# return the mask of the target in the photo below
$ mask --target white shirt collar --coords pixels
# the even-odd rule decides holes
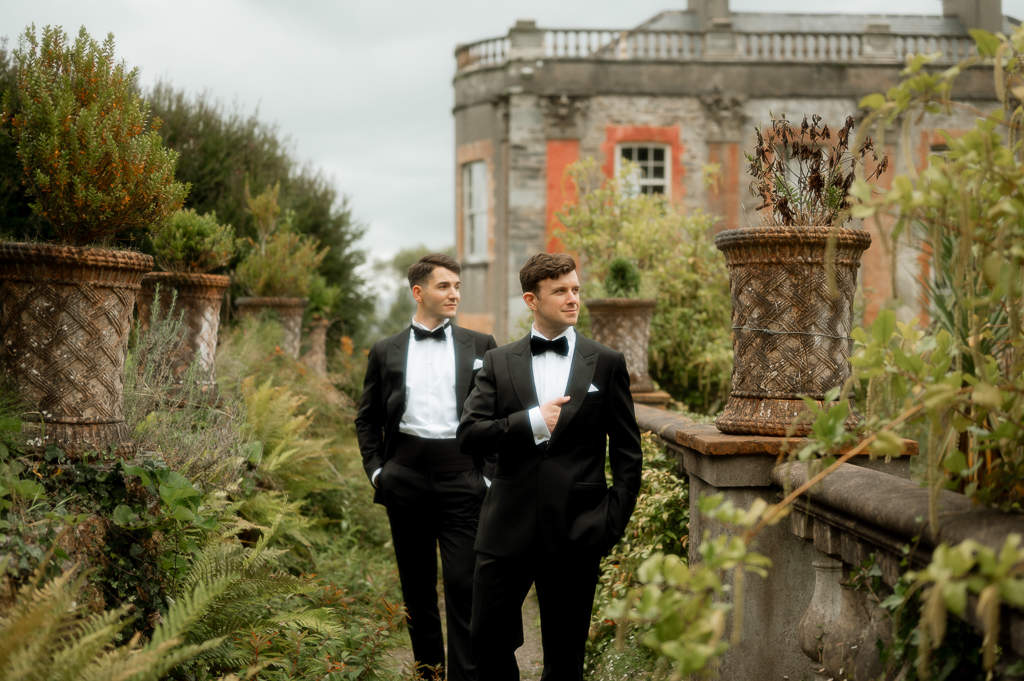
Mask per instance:
[[[556,340],[557,338],[566,337],[570,343],[574,343],[575,339],[575,331],[573,326],[569,326],[565,331],[554,338],[548,340]],[[544,335],[539,332],[534,325],[531,325],[531,335],[542,338],[547,339]]]
[[[446,320],[436,327],[432,328],[428,328],[424,325],[418,322],[414,317],[412,320],[412,325],[428,332],[432,332],[438,328],[446,327],[450,327],[450,320]],[[446,334],[449,329],[446,328]]]

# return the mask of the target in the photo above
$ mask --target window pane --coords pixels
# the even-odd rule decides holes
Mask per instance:
[[[654,161],[659,162],[664,162],[664,148],[654,148],[653,151],[653,157]]]
[[[630,147],[623,147],[621,150],[621,158],[628,160],[633,160],[633,149]]]
[[[648,148],[644,147],[637,148],[637,160],[643,162],[648,160]]]
[[[471,256],[487,255],[488,217],[487,165],[483,160],[466,164],[463,168],[463,223],[465,242],[465,254]]]
[[[664,194],[664,185],[650,185],[651,193],[658,194]]]
[[[664,167],[655,165],[652,169],[652,177],[658,179],[664,179]]]

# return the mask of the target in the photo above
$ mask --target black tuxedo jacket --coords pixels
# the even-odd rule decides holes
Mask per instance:
[[[527,410],[539,405],[535,390],[529,337],[488,352],[476,380],[476,386],[466,402],[457,436],[464,451],[494,451],[498,455],[492,483],[482,506],[475,550],[500,557],[522,554],[538,538],[551,553],[606,552],[619,540],[634,508],[641,481],[642,455],[624,355],[577,333],[566,394],[571,398],[564,405],[550,440],[536,446]],[[608,489],[605,476],[606,443],[614,484]]]
[[[365,471],[369,477],[394,454],[396,437],[406,406],[406,391],[405,376],[410,338],[410,328],[406,327],[403,331],[375,343],[369,352],[368,363],[360,405],[355,422],[358,440]],[[461,413],[477,372],[473,371],[474,360],[483,358],[487,351],[496,347],[495,339],[490,335],[458,327],[452,324],[452,333],[455,351],[456,403],[457,413]],[[482,450],[463,448],[463,452],[471,455],[485,476],[489,478],[493,475],[494,455],[478,455]],[[375,493],[374,502],[384,503],[379,489]]]

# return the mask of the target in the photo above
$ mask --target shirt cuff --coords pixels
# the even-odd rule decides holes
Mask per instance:
[[[534,437],[535,444],[540,444],[549,440],[551,434],[541,414],[540,407],[534,407],[528,411],[530,421]]]
[[[377,469],[372,473],[371,478],[371,484],[377,489],[377,479],[382,470],[382,467]]]
[[[486,487],[488,487],[488,489],[491,485],[491,480],[485,476],[483,476],[483,479],[485,483]]]

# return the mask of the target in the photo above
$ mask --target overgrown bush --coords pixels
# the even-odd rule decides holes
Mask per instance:
[[[278,204],[279,184],[255,196],[247,196],[247,204],[256,224],[257,241],[249,241],[250,249],[235,270],[234,282],[250,295],[262,297],[304,297],[309,294],[312,277],[326,256],[328,248],[320,249],[319,241],[314,237],[293,232],[291,225],[291,213],[287,214],[283,224],[279,225],[278,220],[281,210]]]
[[[19,111],[15,112],[10,95],[4,97],[2,120],[13,132],[33,210],[51,223],[59,241],[72,246],[107,245],[118,235],[147,230],[157,233],[183,201],[189,187],[173,179],[177,154],[165,148],[149,118],[148,103],[138,95],[135,83],[139,71],[115,60],[112,34],[100,45],[82,27],[73,45],[60,27],[45,27],[40,41],[32,25],[21,37],[15,56],[18,66]]]
[[[156,233],[152,239],[154,255],[157,264],[165,270],[173,272],[204,273],[227,265],[235,255],[237,249],[232,226],[218,224],[215,211],[201,216],[192,209],[183,209],[173,213],[166,228]]]
[[[714,413],[727,399],[732,372],[731,307],[728,278],[722,254],[714,247],[711,234],[717,219],[700,211],[680,212],[660,194],[632,194],[624,189],[628,176],[628,168],[619,178],[604,178],[593,158],[571,165],[566,178],[576,186],[579,203],[568,206],[557,215],[563,226],[557,231],[568,251],[579,254],[585,298],[609,295],[606,286],[611,264],[621,257],[638,267],[641,277],[638,295],[657,297],[658,303],[652,319],[649,349],[650,373],[659,386],[695,410]]]

